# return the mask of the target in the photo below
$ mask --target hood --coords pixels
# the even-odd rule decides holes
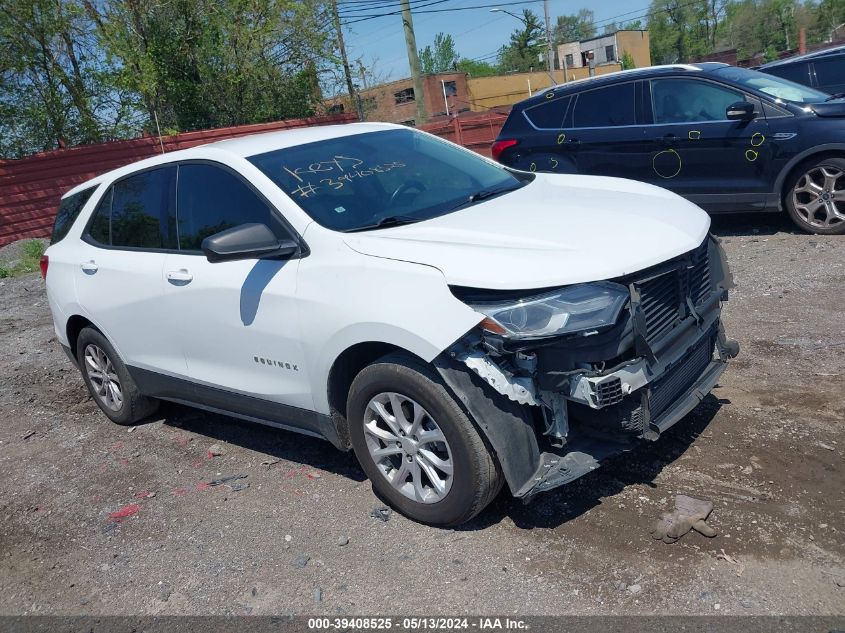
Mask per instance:
[[[345,235],[344,240],[349,247],[363,254],[423,264],[440,269],[450,285],[503,290],[535,289],[614,278],[643,269],[694,249],[705,239],[710,223],[709,216],[697,206],[666,190],[634,181],[615,178],[538,174],[535,180],[518,190],[443,216],[411,225]]]
[[[845,99],[838,99],[833,101],[822,103],[812,104],[810,107],[817,116],[824,117],[845,117]]]

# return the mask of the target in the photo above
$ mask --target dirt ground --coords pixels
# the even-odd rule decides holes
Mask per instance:
[[[845,238],[794,233],[786,218],[745,216],[715,220],[714,231],[723,237],[737,285],[725,310],[726,328],[743,346],[713,394],[665,436],[573,483],[525,505],[503,494],[478,519],[458,531],[428,528],[394,514],[384,523],[369,515],[378,502],[352,455],[336,452],[328,443],[190,409],[167,405],[157,420],[130,430],[109,423],[88,397],[80,378],[55,341],[41,278],[35,275],[0,281],[0,614],[511,614],[845,614],[845,394]],[[716,506],[709,522],[720,534],[711,540],[692,532],[672,546],[651,539],[649,529],[680,492],[711,499]],[[247,476],[215,487],[207,483],[230,474]]]

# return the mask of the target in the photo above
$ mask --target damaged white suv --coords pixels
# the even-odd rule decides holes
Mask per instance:
[[[111,421],[132,424],[152,414],[161,398],[325,438],[343,451],[352,448],[377,492],[407,516],[434,525],[460,525],[481,511],[506,483],[513,495],[524,498],[568,482],[598,467],[601,459],[631,449],[640,438],[653,440],[683,417],[710,391],[738,346],[724,337],[719,313],[729,285],[722,249],[708,233],[709,217],[699,208],[666,190],[628,180],[517,172],[427,134],[389,124],[359,124],[279,132],[230,140],[152,158],[105,174],[73,189],[63,199],[43,265],[57,337],[79,368],[94,399]]]

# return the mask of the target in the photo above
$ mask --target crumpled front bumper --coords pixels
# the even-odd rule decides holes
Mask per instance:
[[[635,397],[640,401],[635,414],[642,416],[643,438],[655,439],[691,412],[711,391],[726,368],[728,356],[735,354],[735,348],[727,342],[719,327],[709,331],[691,346],[684,355],[671,364],[651,382],[646,384]],[[561,452],[542,452],[534,475],[518,490],[513,493],[517,497],[526,497],[567,483],[599,467],[602,461],[632,449],[636,445],[630,440],[586,436],[573,439]],[[609,379],[627,380],[630,375],[626,370],[602,376],[602,381]],[[712,350],[715,343],[716,355]]]

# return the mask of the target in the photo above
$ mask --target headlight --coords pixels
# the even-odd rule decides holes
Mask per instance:
[[[607,282],[599,282],[568,287],[514,302],[474,304],[473,309],[487,316],[481,327],[510,338],[526,339],[591,331],[615,324],[629,296],[628,291],[622,286]]]

